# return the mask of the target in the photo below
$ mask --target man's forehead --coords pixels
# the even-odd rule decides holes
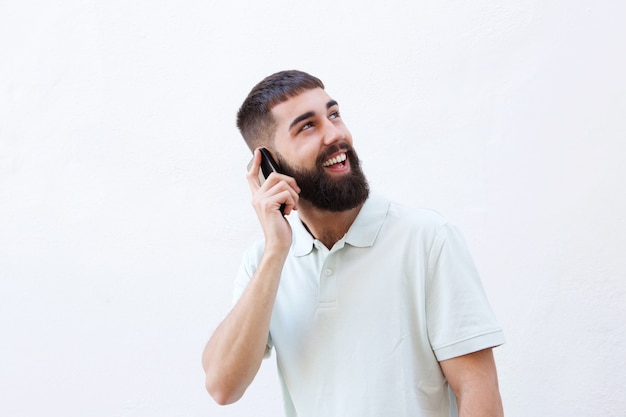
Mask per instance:
[[[292,97],[287,100],[280,103],[273,107],[271,111],[278,122],[282,119],[290,119],[306,112],[317,112],[325,109],[327,104],[332,100],[325,90],[318,88],[306,90],[296,96]]]

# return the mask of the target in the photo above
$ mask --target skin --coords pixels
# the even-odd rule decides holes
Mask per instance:
[[[456,397],[460,417],[503,417],[503,408],[499,388],[496,368],[492,349],[487,349],[461,356],[440,362],[440,365],[445,376]]]
[[[291,228],[278,209],[285,203],[285,216],[297,209],[301,219],[316,238],[330,248],[343,237],[356,217],[361,207],[337,213],[318,209],[298,196],[300,189],[293,178],[273,172],[261,186],[258,177],[261,159],[260,152],[256,150],[247,178],[252,195],[252,204],[262,227],[265,239],[265,248],[257,270],[242,296],[211,337],[203,353],[203,366],[206,373],[206,388],[218,404],[230,404],[240,399],[258,371],[265,352],[271,316],[283,266],[292,242]],[[324,90],[319,88],[310,90],[275,106],[272,110],[277,125],[273,144],[267,144],[270,149],[281,154],[293,167],[313,168],[317,157],[332,145],[343,141],[352,145],[352,136],[341,118],[338,105]],[[457,399],[460,417],[499,417],[503,415],[494,360],[490,349],[440,362],[441,367]],[[338,164],[324,169],[329,175],[340,177],[350,171],[350,161],[346,160],[344,165]]]

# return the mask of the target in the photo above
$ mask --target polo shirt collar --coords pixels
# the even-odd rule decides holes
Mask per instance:
[[[364,204],[344,238],[346,243],[356,247],[369,247],[373,245],[378,234],[386,218],[390,204],[389,200],[377,194],[372,192]],[[298,257],[308,255],[312,250],[314,246],[314,238],[305,227],[297,215],[289,217],[293,232],[293,254]]]

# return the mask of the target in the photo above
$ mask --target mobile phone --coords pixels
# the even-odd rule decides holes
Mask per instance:
[[[259,180],[262,185],[268,176],[273,172],[282,173],[278,164],[274,159],[269,151],[265,148],[259,148],[262,157],[261,162],[259,173]],[[285,204],[283,203],[280,207],[280,212],[284,215]],[[252,164],[252,160],[248,166],[248,170]]]
[[[278,163],[274,159],[269,151],[265,148],[259,148],[262,156],[261,165],[261,169],[259,175],[261,181],[261,185],[267,177],[273,172],[281,173]]]

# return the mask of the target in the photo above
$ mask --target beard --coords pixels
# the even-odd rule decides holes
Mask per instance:
[[[345,142],[330,147],[316,159],[315,168],[311,169],[299,169],[290,165],[278,154],[278,162],[283,173],[294,178],[300,188],[300,198],[309,202],[317,208],[333,212],[338,212],[352,209],[364,203],[369,195],[369,186],[361,168],[359,159],[353,148]],[[333,154],[342,150],[347,153],[347,161],[350,165],[350,172],[338,178],[334,178],[325,171],[322,164]]]

